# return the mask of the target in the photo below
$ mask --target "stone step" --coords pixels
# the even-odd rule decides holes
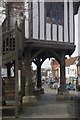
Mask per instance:
[[[15,95],[11,95],[13,96],[6,96],[6,101],[9,100],[11,101],[15,100]]]
[[[15,101],[8,100],[7,102],[6,100],[6,105],[9,106],[15,106]]]
[[[3,106],[1,107],[0,105],[0,110],[2,110],[2,116],[14,116],[15,114],[15,106],[10,106],[6,105],[8,106]]]
[[[15,90],[15,88],[14,87],[10,88],[12,87],[5,87],[5,93],[7,91],[14,92]]]
[[[6,100],[14,100],[15,98],[15,92],[9,93],[11,92],[6,92],[5,95]]]
[[[15,90],[8,90],[10,91],[6,90],[5,93],[6,94],[14,94],[15,92]]]
[[[8,85],[15,85],[15,82],[13,81],[9,81],[11,82],[5,82],[5,86]]]

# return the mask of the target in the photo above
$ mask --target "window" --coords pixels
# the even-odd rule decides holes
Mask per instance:
[[[59,24],[63,24],[63,11],[64,7],[63,6],[63,2],[45,2],[46,12],[46,20],[49,21]]]
[[[68,69],[68,75],[69,73],[69,67]]]

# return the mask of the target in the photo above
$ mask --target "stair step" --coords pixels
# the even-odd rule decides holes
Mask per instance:
[[[10,101],[12,100],[8,101],[10,100],[6,101],[6,105],[9,106],[7,105],[14,106],[15,106],[15,101]]]
[[[8,82],[10,81],[6,82],[5,81],[5,85],[10,84],[15,84],[15,82],[13,81]]]
[[[9,109],[15,109],[15,106],[11,106],[7,105],[8,106],[0,106],[0,109],[6,109],[4,110]]]
[[[12,101],[15,100],[15,96],[6,96],[6,102],[8,100]]]
[[[15,90],[10,91],[9,89],[9,91],[5,91],[5,94],[10,93],[15,93]]]
[[[10,89],[9,88],[5,88],[5,93],[10,91],[11,92],[15,92],[15,89],[14,88]]]
[[[2,108],[2,116],[14,116],[15,114],[15,106],[4,106],[0,107],[1,110]]]

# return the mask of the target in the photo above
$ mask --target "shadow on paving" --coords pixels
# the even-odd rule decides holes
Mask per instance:
[[[56,97],[57,91],[55,90],[51,90],[48,86],[44,85],[45,94],[42,94],[38,96],[38,101],[37,105],[33,106],[23,106],[23,113],[18,116],[20,117],[16,118],[7,118],[9,119],[5,118],[1,120],[14,120],[12,119],[17,120],[25,120],[23,119],[34,120],[39,119],[44,120],[48,120],[50,119],[59,120],[57,119],[61,120],[59,119],[63,120],[61,119],[68,120],[75,120],[75,119],[78,120],[77,117],[74,117],[73,116],[74,112],[72,115],[72,112],[69,112],[75,108],[72,108],[72,107],[68,109],[68,105],[71,105],[72,104],[72,100],[66,101],[56,101]]]
[[[24,106],[23,105],[23,109],[24,113],[21,115],[19,116],[23,118],[25,118],[23,117],[30,118],[69,118],[68,110],[67,109],[67,102],[65,101],[56,101],[56,96],[57,92],[56,90],[52,90],[47,86],[45,84],[44,88],[45,90],[45,94],[41,94],[38,98],[38,102],[36,106],[26,106],[28,107]]]
[[[78,96],[74,96],[73,94],[73,98],[72,96],[69,102],[70,104],[70,111],[72,117],[73,115],[73,118],[78,118],[80,120],[80,95]]]

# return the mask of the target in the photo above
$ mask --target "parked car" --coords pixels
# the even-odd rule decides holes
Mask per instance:
[[[54,82],[52,81],[50,82],[49,82],[48,86],[52,89],[56,89],[60,87],[60,83],[59,82],[55,82],[54,80]]]
[[[48,85],[51,89],[52,87],[55,82],[51,81],[50,81]]]
[[[60,87],[60,83],[59,82],[55,82],[52,86],[52,89],[58,89]]]
[[[75,87],[70,83],[68,84],[66,84],[66,88],[69,90],[75,90]],[[60,90],[60,85],[59,83],[58,90]]]
[[[80,91],[80,85],[77,85],[77,91]]]
[[[75,90],[74,86],[71,84],[67,84],[66,86],[68,90]]]

